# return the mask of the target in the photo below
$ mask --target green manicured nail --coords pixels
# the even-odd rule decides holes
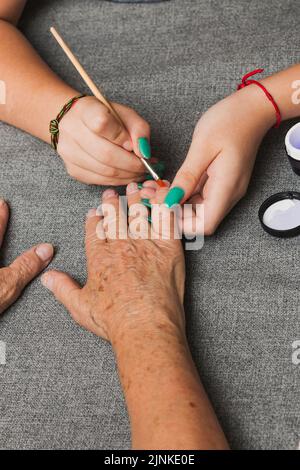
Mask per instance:
[[[138,139],[139,150],[142,156],[146,159],[150,159],[151,157],[151,149],[149,141],[146,137],[142,137]]]
[[[138,187],[140,190],[143,189],[143,183],[138,183]]]
[[[147,174],[145,177],[145,180],[148,180],[146,181],[150,180],[154,180],[154,179],[151,174]]]
[[[152,206],[149,201],[149,199],[142,199],[141,201],[143,205],[149,208],[153,207]]]
[[[170,208],[175,205],[180,203],[185,194],[184,190],[182,188],[178,187],[173,187],[168,193],[164,201],[164,204],[169,208]]]

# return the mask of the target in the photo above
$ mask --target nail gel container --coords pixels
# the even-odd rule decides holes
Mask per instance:
[[[296,174],[300,176],[300,123],[295,124],[288,132],[286,136],[285,141],[286,151],[291,165],[293,170]]]
[[[260,208],[259,213],[259,219],[264,230],[271,235],[282,238],[294,237],[295,236],[300,235],[300,193],[296,192],[282,192],[272,196],[265,201]]]

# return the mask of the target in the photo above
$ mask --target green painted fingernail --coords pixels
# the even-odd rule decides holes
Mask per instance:
[[[143,205],[149,208],[153,207],[152,206],[150,202],[149,203],[149,199],[142,199],[141,201]]]
[[[184,190],[182,188],[178,187],[173,187],[168,193],[164,201],[164,204],[169,208],[170,208],[175,205],[180,203],[185,194]]]
[[[146,137],[142,137],[138,139],[139,150],[142,156],[146,159],[150,159],[151,157],[151,149],[149,141]]]
[[[155,179],[151,176],[153,175],[148,174],[145,176],[145,180],[148,180],[146,181],[150,180],[154,180]]]
[[[140,190],[143,189],[143,183],[138,183],[138,187]]]

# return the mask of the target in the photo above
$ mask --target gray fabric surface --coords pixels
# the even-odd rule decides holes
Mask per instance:
[[[127,5],[95,0],[78,1],[31,1],[22,22],[24,32],[58,74],[82,91],[86,91],[81,81],[47,31],[53,22],[65,36],[92,75],[110,98],[134,106],[151,124],[155,154],[167,162],[168,175],[171,179],[186,155],[194,126],[199,116],[211,105],[233,90],[243,73],[261,65],[269,74],[298,61],[300,3],[296,0],[251,0],[176,0],[154,4]],[[248,195],[224,222],[216,235],[207,240],[202,251],[187,253],[187,284],[186,307],[189,341],[199,370],[232,446],[241,449],[296,449],[299,439],[299,367],[292,364],[292,342],[299,338],[299,239],[279,240],[267,236],[259,226],[257,211],[263,200],[274,192],[299,188],[300,180],[291,171],[284,152],[284,135],[291,123],[286,123],[278,130],[272,130],[262,145]],[[130,446],[129,424],[110,345],[77,327],[67,313],[35,280],[22,297],[0,320],[0,339],[7,343],[7,364],[0,367],[0,448],[124,449]],[[2,256],[3,262],[10,262],[19,252],[40,241],[49,241],[56,245],[57,253],[52,266],[72,273],[81,281],[85,280],[83,234],[84,213],[98,202],[99,188],[81,185],[67,176],[60,160],[47,145],[7,125],[0,124],[1,160],[0,192],[11,204],[12,216]]]
[[[167,0],[109,0],[107,1],[111,1],[115,3],[158,3],[162,1],[169,1]]]

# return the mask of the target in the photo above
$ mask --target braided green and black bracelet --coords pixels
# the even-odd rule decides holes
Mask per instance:
[[[86,96],[87,95],[79,95],[69,100],[63,107],[60,112],[57,116],[56,119],[51,120],[50,123],[49,129],[51,136],[51,144],[54,149],[57,150],[58,141],[59,137],[59,124],[61,120],[64,116],[72,107],[78,100]]]

